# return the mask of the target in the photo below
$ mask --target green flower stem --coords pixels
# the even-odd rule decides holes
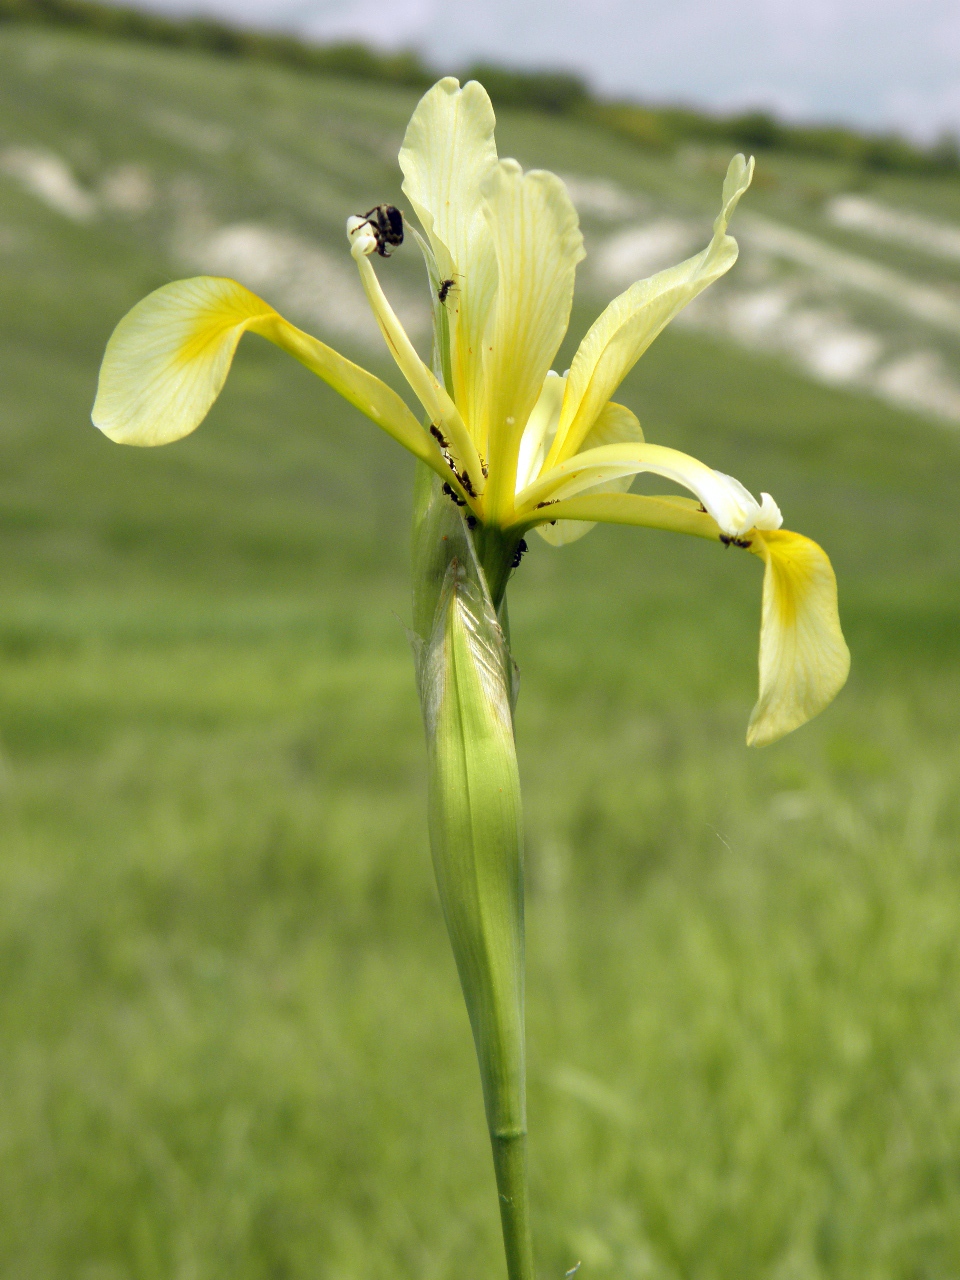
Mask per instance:
[[[527,1136],[525,1132],[509,1136],[491,1134],[495,1172],[500,1205],[501,1222],[508,1277],[512,1280],[533,1280],[534,1270],[529,1205],[527,1165]]]
[[[431,849],[441,901],[475,1041],[496,1176],[509,1280],[534,1280],[527,1189],[524,1006],[523,851],[520,789],[513,733],[512,708],[516,690],[515,671],[484,570],[462,516],[436,482],[421,476],[417,494],[414,543],[414,644],[428,752]],[[513,552],[490,537],[478,550],[496,571],[501,606]],[[510,553],[505,566],[496,559]]]

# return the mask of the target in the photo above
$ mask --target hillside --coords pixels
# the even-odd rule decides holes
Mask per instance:
[[[403,618],[411,468],[388,441],[265,343],[246,339],[224,396],[196,436],[161,451],[121,450],[88,424],[102,344],[125,309],[162,281],[201,271],[235,275],[305,326],[390,376],[345,251],[344,217],[400,195],[396,153],[416,92],[64,32],[0,29],[0,1273],[35,1278],[477,1277],[498,1274],[499,1247],[469,1035],[432,887],[423,816],[422,744]],[[748,556],[627,530],[599,530],[563,552],[536,545],[511,586],[513,641],[523,674],[518,726],[529,836],[531,1120],[541,1272],[661,1280],[693,1275],[822,1280],[955,1275],[960,1265],[955,1165],[960,1132],[959,769],[960,183],[775,153],[765,156],[735,224],[742,260],[642,361],[622,392],[653,441],[685,448],[781,502],[788,524],[820,540],[834,558],[854,669],[849,688],[821,719],[762,754],[741,746],[755,682],[760,575]],[[571,329],[575,339],[623,284],[687,253],[710,228],[727,151],[703,145],[661,155],[579,120],[503,111],[500,150],[563,174],[582,216],[588,247]],[[380,272],[411,330],[424,340],[428,301],[415,253],[406,246]]]

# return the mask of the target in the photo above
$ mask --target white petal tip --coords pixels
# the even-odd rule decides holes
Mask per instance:
[[[358,215],[351,215],[346,222],[346,233],[351,246],[351,252],[354,257],[367,256],[375,250],[377,243],[376,238],[372,231],[368,220]]]
[[[767,492],[761,492],[761,505],[753,526],[760,530],[772,531],[781,528],[783,521],[782,514],[777,504]]]

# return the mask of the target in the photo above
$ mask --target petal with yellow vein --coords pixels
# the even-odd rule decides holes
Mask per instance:
[[[497,297],[484,340],[483,354],[487,434],[491,472],[489,484],[494,517],[512,506],[520,439],[567,328],[573,294],[575,270],[584,253],[577,213],[561,180],[547,171],[523,172],[517,161],[503,160],[485,182],[486,209],[498,261]]]
[[[199,426],[223,387],[239,341],[245,330],[256,332],[286,350],[416,456],[448,480],[450,474],[433,440],[429,437],[400,397],[379,379],[283,319],[272,307],[233,279],[197,277],[165,285],[139,302],[119,323],[107,344],[92,415],[94,424],[117,443],[148,446],[169,443],[188,435]]]
[[[467,424],[477,432],[482,386],[482,337],[497,285],[497,263],[483,208],[482,183],[498,163],[494,136],[495,116],[486,90],[474,80],[460,88],[458,81],[448,76],[432,87],[420,101],[408,125],[398,161],[405,176],[403,188],[430,239],[436,259],[439,278],[453,280],[444,304],[451,319],[451,370],[453,394]]]
[[[816,543],[796,533],[780,530],[751,533],[751,550],[765,561],[759,660],[759,696],[746,732],[748,746],[764,746],[776,741],[822,711],[843,687],[849,671],[850,655],[841,630],[838,612],[836,579],[828,557]]]

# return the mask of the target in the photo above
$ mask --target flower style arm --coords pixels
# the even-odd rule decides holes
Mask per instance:
[[[139,302],[118,324],[106,347],[92,417],[96,426],[117,443],[151,446],[169,443],[190,434],[201,423],[224,386],[239,340],[246,331],[257,333],[291,354],[386,432],[450,483],[456,483],[439,449],[398,394],[379,379],[284,319],[267,303],[233,280],[213,277],[197,277],[165,285]]]
[[[549,503],[524,520],[524,529],[555,520],[612,523],[662,529],[742,546],[765,562],[759,653],[759,695],[748,723],[747,746],[767,746],[803,724],[827,707],[846,682],[851,658],[842,633],[838,612],[836,576],[825,552],[813,540],[786,530],[753,528],[739,538],[730,538],[696,500],[675,496],[648,496],[626,493],[591,493]]]

